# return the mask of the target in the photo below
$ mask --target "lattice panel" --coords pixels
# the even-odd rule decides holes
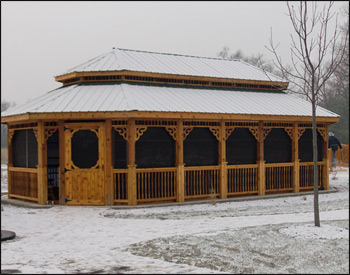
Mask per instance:
[[[126,126],[128,124],[127,121],[128,120],[118,120],[116,121],[112,121],[112,126]]]
[[[9,125],[8,128],[11,129],[17,129],[26,128],[30,128],[37,127],[37,123],[26,123],[28,124],[23,124]]]
[[[270,128],[271,127],[278,128],[293,127],[293,123],[289,123],[277,122],[268,122],[263,124],[265,125],[263,126],[266,126]]]
[[[225,122],[226,127],[227,126],[234,127],[239,127],[241,128],[248,127],[246,128],[251,127],[258,127],[258,122],[237,122],[231,121],[229,122]]]
[[[325,143],[327,140],[327,132],[325,128],[317,128],[317,130],[320,134],[322,137]]]
[[[12,143],[12,139],[15,132],[15,130],[8,130],[8,144],[11,145]]]
[[[184,121],[183,124],[185,126],[192,126],[201,127],[220,126],[220,122],[216,121]]]
[[[257,127],[250,127],[248,128],[249,130],[258,142],[259,138],[259,128]]]
[[[128,141],[128,135],[127,137],[128,132],[126,127],[118,127],[112,126],[114,130],[118,132],[123,138],[124,140]]]
[[[183,134],[183,140],[187,139],[186,138],[193,129],[193,127],[184,127]]]
[[[175,141],[176,141],[176,140],[177,136],[176,138],[177,128],[175,127],[165,127],[166,131],[172,136]]]
[[[298,141],[304,132],[305,132],[306,128],[299,128],[298,131]]]
[[[136,127],[136,137],[135,141],[138,141],[143,134],[147,129],[147,127]]]
[[[298,127],[303,128],[312,128],[312,123],[300,123],[299,122]],[[324,123],[318,123],[317,122],[316,127],[325,128],[326,126],[326,124]]]
[[[44,122],[44,126],[47,127],[57,127],[58,126],[58,122],[52,121],[50,122]]]
[[[226,128],[224,140],[226,141],[231,134],[235,129],[235,127],[228,127],[230,128]]]
[[[284,129],[287,134],[288,134],[292,141],[294,137],[293,131],[293,127],[287,127],[285,128]]]
[[[45,129],[45,141],[47,141],[49,137],[53,135],[58,129],[57,127],[55,128]]]
[[[220,128],[218,127],[209,127],[209,129],[214,135],[219,142],[220,140]]]
[[[272,129],[273,128],[265,128],[264,126],[263,131],[263,140],[264,140]]]
[[[143,126],[176,126],[177,124],[177,122],[172,120],[136,120],[135,123],[136,125]]]
[[[39,144],[38,132],[38,129],[36,128],[34,128],[33,131],[36,138]]]

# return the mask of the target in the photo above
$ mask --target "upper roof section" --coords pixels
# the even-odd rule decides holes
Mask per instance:
[[[280,77],[264,71],[259,68],[240,60],[231,60],[216,58],[201,57],[173,54],[149,52],[117,48],[107,53],[96,57],[80,65],[74,67],[55,77],[56,81],[62,82],[64,85],[69,84],[83,82],[112,81],[122,81],[155,82],[180,85],[213,86],[218,87],[238,88],[277,89],[279,90],[287,88],[288,82],[283,81]]]

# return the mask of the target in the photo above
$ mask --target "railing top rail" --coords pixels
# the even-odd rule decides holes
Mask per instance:
[[[187,167],[183,168],[186,170],[184,171],[190,171],[205,170],[220,170],[220,166],[192,166],[191,167]]]
[[[237,169],[252,168],[258,168],[259,165],[257,164],[244,164],[240,165],[227,165],[227,169]]]
[[[112,169],[112,173],[118,173],[116,174],[121,173],[128,173],[128,169]]]
[[[308,166],[313,165],[313,162],[300,162],[300,164],[299,162],[300,166]],[[321,162],[317,162],[317,165],[323,165],[326,163],[323,161],[319,161]]]
[[[8,171],[13,172],[21,172],[34,173],[38,173],[38,169],[36,168],[29,168],[17,167],[13,167],[9,166],[8,169]]]
[[[177,171],[177,167],[162,167],[158,168],[137,168],[136,171],[137,173],[150,172],[170,172]]]
[[[290,162],[292,163],[271,163],[265,164],[265,167],[285,167],[294,166],[294,162]]]

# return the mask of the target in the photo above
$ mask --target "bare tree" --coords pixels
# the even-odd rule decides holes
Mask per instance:
[[[277,49],[279,44],[275,45],[272,38],[272,33],[270,40],[270,47],[265,47],[273,53],[275,58],[274,63],[277,68],[281,71],[284,78],[294,85],[297,89],[295,92],[303,94],[309,99],[312,104],[312,123],[313,145],[313,161],[314,203],[314,218],[315,226],[320,226],[318,195],[318,178],[317,153],[316,109],[321,92],[324,88],[326,83],[335,71],[345,55],[346,46],[346,42],[348,38],[348,30],[345,37],[340,35],[338,24],[338,14],[332,11],[333,1],[324,4],[321,9],[318,8],[317,1],[301,1],[297,7],[287,1],[288,14],[294,30],[294,35],[290,33],[291,41],[291,54],[292,70],[284,65],[281,58],[277,53]],[[335,22],[335,27],[331,29],[331,23]]]
[[[216,55],[218,56],[225,59],[232,60],[239,59],[256,66],[262,69],[265,73],[267,72],[278,75],[280,72],[276,70],[275,69],[272,62],[269,61],[264,58],[263,54],[259,53],[256,55],[248,56],[244,55],[243,51],[240,49],[233,53],[231,53],[229,48],[226,46],[222,47],[224,48]]]

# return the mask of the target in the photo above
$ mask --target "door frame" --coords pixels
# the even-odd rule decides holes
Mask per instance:
[[[105,122],[64,122],[64,151],[65,159],[64,157],[65,191],[65,204],[70,205],[106,205],[105,166],[106,159],[105,150]],[[95,133],[98,138],[98,160],[96,164],[89,168],[79,168],[72,162],[71,141],[74,134],[80,130],[89,130]],[[71,180],[74,172],[79,173],[81,178],[83,174],[92,175],[93,172],[97,173],[97,182],[95,182],[94,186],[99,192],[99,200],[89,200],[89,192],[86,199],[82,201],[73,198],[69,191],[73,186]],[[79,183],[75,183],[75,187],[80,184]]]

